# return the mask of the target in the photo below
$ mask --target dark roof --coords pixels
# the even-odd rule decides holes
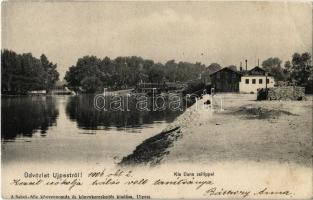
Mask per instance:
[[[260,75],[265,76],[267,72],[268,77],[269,76],[272,76],[272,74],[263,69],[258,66],[255,67],[249,71],[246,75]]]
[[[222,71],[227,70],[234,72],[243,76],[244,75],[249,75],[247,76],[252,75],[250,76],[256,75],[260,75],[264,76],[266,72],[267,71],[258,66],[255,67],[250,70],[248,70],[236,71],[230,68],[226,67],[223,68],[209,75],[211,76],[217,73],[218,72]],[[274,76],[270,73],[268,73],[268,76]]]
[[[250,70],[243,70],[238,72],[242,75],[248,75],[246,76],[252,75],[250,76],[256,75],[260,75],[264,76],[265,75],[267,71],[262,68],[258,66],[255,67]],[[273,76],[272,74],[268,72],[268,76]]]
[[[260,73],[264,74],[265,76],[266,71],[258,66],[255,67],[249,71],[249,74]]]
[[[210,76],[211,76],[217,73],[218,72],[226,70],[231,71],[235,73],[240,74],[239,72],[227,67],[225,67],[215,72],[210,74]]]
[[[242,74],[240,75],[245,75],[249,73],[249,70],[241,70],[243,71],[238,71],[238,73]]]

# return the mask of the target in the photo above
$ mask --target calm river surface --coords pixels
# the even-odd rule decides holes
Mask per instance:
[[[183,111],[173,111],[166,106],[166,109],[162,111],[153,111],[151,105],[152,99],[148,98],[150,111],[138,111],[136,108],[137,99],[133,97],[127,98],[128,107],[122,111],[99,111],[94,108],[94,96],[90,95],[82,95],[78,96],[54,96],[2,97],[2,121],[1,132],[2,154],[2,163],[6,166],[19,164],[36,163],[69,163],[73,162],[94,163],[114,163],[119,162],[122,157],[132,152],[138,144],[147,138],[157,134],[178,116]],[[123,103],[127,99],[123,97]]]

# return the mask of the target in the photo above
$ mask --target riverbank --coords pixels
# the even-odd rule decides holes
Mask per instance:
[[[146,140],[135,148],[133,153],[123,158],[119,165],[146,165],[188,163],[207,164],[229,161],[241,161],[291,163],[299,164],[305,166],[311,166],[312,160],[312,138],[311,134],[312,128],[312,97],[310,96],[307,101],[255,101],[255,95],[229,94],[216,95],[213,101],[214,111],[211,110],[210,106],[204,104],[210,97],[206,96],[188,109],[164,130],[159,134]],[[220,108],[221,100],[222,99],[222,109]]]
[[[15,94],[1,94],[1,96],[6,97],[11,97],[28,96],[47,96],[64,95],[75,95],[75,94],[70,92],[70,91],[61,92],[57,93],[53,91],[52,92],[46,93],[40,92],[42,93],[33,93]],[[131,89],[114,90],[106,91],[105,94],[108,95],[113,95],[111,94],[118,95],[125,95],[131,93],[133,90],[133,88],[129,88]],[[87,93],[81,93],[84,94],[89,94]],[[92,94],[91,92],[90,94]],[[96,92],[95,94],[97,94]]]

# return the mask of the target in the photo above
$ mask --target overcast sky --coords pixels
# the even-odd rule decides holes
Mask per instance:
[[[291,58],[294,52],[312,51],[312,4],[304,3],[237,2],[88,2],[78,2],[74,3],[66,2],[26,2],[3,2],[2,7],[2,48],[10,49],[19,53],[30,52],[38,58],[43,52],[52,61],[58,64],[58,70],[63,76],[68,67],[76,63],[77,58],[87,55],[95,55],[102,58],[106,56],[113,58],[120,56],[130,56],[134,55],[155,60],[163,63],[171,59],[178,61],[202,62],[207,65],[213,62],[217,62],[224,66],[232,64],[239,66],[240,61],[247,59],[250,68],[256,65],[259,57],[261,61],[267,58],[276,56],[285,61]]]

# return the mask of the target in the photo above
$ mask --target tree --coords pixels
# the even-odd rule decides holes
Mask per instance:
[[[211,74],[221,69],[221,66],[217,63],[211,63],[207,68],[207,69],[209,73],[210,74]]]
[[[165,63],[164,68],[165,77],[168,81],[173,82],[178,82],[176,81],[183,82],[187,82],[189,81],[198,79],[200,75],[205,69],[205,65],[204,65],[199,62],[194,63],[184,62],[180,62],[176,63],[175,60],[170,60]]]
[[[282,61],[278,58],[276,57],[272,58],[269,58],[263,61],[262,64],[262,68],[266,71],[273,75],[276,82],[277,81],[283,81],[287,80],[288,76],[286,76],[282,67],[281,66]]]
[[[289,72],[291,71],[292,67],[291,62],[290,61],[286,61],[284,65],[285,70]]]
[[[46,87],[45,76],[45,72],[41,64],[40,60],[37,59],[33,57],[31,53],[25,53],[21,55],[21,76],[18,84],[19,92],[24,93],[34,90],[44,90]]]
[[[102,92],[103,90],[102,85],[103,87],[101,80],[98,78],[94,76],[92,77],[85,77],[81,82],[82,87],[85,92],[90,93],[94,93],[98,91]]]
[[[115,75],[115,80],[116,80],[115,84],[117,88],[123,88],[127,87],[128,79],[130,72],[128,66],[128,64],[126,60],[126,57],[118,57],[114,60],[115,70],[116,70]]]
[[[40,58],[40,61],[42,66],[44,70],[44,78],[43,76],[45,83],[46,87],[45,88],[47,92],[52,88],[57,80],[59,80],[59,74],[56,69],[57,67],[57,65],[50,62],[49,61],[47,57],[43,54],[42,54]]]
[[[154,63],[154,61],[135,56],[127,57],[118,57],[114,59],[107,57],[100,59],[94,56],[84,56],[86,57],[79,58],[76,65],[70,67],[65,76],[65,80],[67,81],[69,86],[73,89],[79,89],[82,85],[82,81],[87,77],[95,77],[103,84],[95,84],[104,87],[109,87],[113,89],[119,89],[131,87],[135,87],[140,82],[151,82],[160,83],[165,80],[173,82],[177,81],[186,82],[200,78],[200,74],[205,70],[205,65],[198,62],[196,63],[182,62],[176,63],[174,59],[169,61],[164,65],[161,63]],[[88,83],[92,82],[88,78]],[[89,91],[97,91],[95,90],[88,90]]]
[[[312,79],[313,73],[313,68],[311,59],[311,55],[307,52],[304,53],[300,55],[301,54],[297,53],[293,54],[292,63],[291,74],[291,78],[297,85],[304,86],[308,85],[309,79]]]
[[[14,52],[6,49],[1,52],[1,69],[2,73],[1,74],[2,79],[1,90],[2,92],[7,91],[11,91],[15,89],[14,87],[13,89],[13,83],[17,77],[21,66],[20,63],[20,61],[18,55]]]
[[[65,79],[68,83],[68,85],[74,89],[75,90],[77,90],[79,86],[84,86],[87,92],[93,92],[99,90],[101,90],[101,88],[95,89],[94,86],[102,86],[103,84],[102,85],[103,80],[106,76],[105,72],[101,70],[101,68],[102,60],[94,56],[84,56],[83,58],[79,58],[77,61],[76,65],[69,68],[69,71],[66,72]],[[90,85],[92,85],[94,80],[95,84],[91,87]],[[101,84],[98,84],[98,81],[101,81]],[[89,78],[92,77],[94,78]]]
[[[45,90],[49,91],[53,86],[54,82],[59,79],[59,74],[56,69],[57,65],[50,62],[48,60],[43,54],[40,59],[33,57],[31,53],[17,54],[13,51],[8,50],[4,49],[1,53],[1,57],[2,65],[1,63],[2,75],[2,83],[1,91],[4,93],[20,94],[24,94],[30,91],[35,90]]]
[[[164,67],[164,71],[166,79],[170,81],[171,82],[175,82],[179,80],[177,80],[178,64],[174,61],[176,60],[170,60],[166,62]]]
[[[159,63],[155,64],[149,69],[148,74],[148,78],[150,82],[159,83],[163,82],[162,81],[165,76],[164,70],[163,69],[163,65]]]

